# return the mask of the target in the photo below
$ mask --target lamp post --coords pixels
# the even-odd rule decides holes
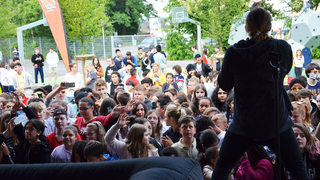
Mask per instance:
[[[106,22],[103,22],[102,30],[103,38],[103,49],[104,59],[106,59],[105,46],[105,38],[104,31],[104,27],[106,24]]]

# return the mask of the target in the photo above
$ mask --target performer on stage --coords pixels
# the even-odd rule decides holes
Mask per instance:
[[[283,80],[285,76],[290,70],[292,66],[292,51],[290,45],[284,41],[271,38],[268,34],[271,29],[271,15],[262,8],[254,8],[249,13],[246,19],[246,30],[251,38],[240,41],[229,48],[225,55],[220,75],[219,73],[218,82],[220,88],[227,92],[234,88],[234,113],[233,122],[228,129],[221,147],[220,153],[212,175],[212,180],[227,180],[232,169],[248,149],[255,145],[267,145],[270,149],[275,150],[275,137],[276,135],[274,121],[274,101],[272,71],[268,57],[272,50],[281,54],[282,60],[280,66],[279,91],[279,118],[281,149],[281,159],[285,167],[290,173],[292,179],[308,179],[306,169],[301,157],[301,153],[294,133],[292,129],[293,123],[289,115],[293,109],[288,97],[283,87]]]

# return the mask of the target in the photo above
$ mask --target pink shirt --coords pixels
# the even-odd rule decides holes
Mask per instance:
[[[257,162],[251,167],[250,163],[248,158],[245,158],[241,159],[241,165],[238,169],[236,173],[236,177],[235,180],[273,180],[274,178],[274,173],[272,165],[269,160],[265,159],[262,159]]]

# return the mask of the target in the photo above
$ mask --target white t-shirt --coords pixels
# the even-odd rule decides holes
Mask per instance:
[[[302,55],[303,56],[298,56],[300,57],[296,56],[294,57],[295,67],[302,68],[304,63],[304,56]]]
[[[9,85],[14,85],[13,79],[16,77],[16,71],[12,69],[10,69],[6,74],[6,76],[8,80]]]
[[[81,86],[83,86],[83,77],[80,73],[76,73],[75,77],[74,77],[69,73],[68,72],[65,76],[65,81],[70,82],[74,82],[75,84],[75,88],[77,88]],[[74,95],[74,91],[69,88],[67,91],[67,97],[73,97]]]

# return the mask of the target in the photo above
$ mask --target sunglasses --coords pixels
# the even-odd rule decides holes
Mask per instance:
[[[293,104],[302,105],[304,108],[304,112],[306,112],[305,104],[302,102],[298,101],[294,101],[290,103],[292,103],[293,106]]]
[[[311,70],[311,73],[316,74],[320,73],[320,70]]]
[[[62,90],[58,93],[63,94],[67,93],[66,92],[66,90]]]
[[[12,106],[14,105],[5,105],[4,107],[9,109],[10,108],[14,107]]]
[[[292,87],[291,90],[295,92],[300,91],[298,90],[305,89],[301,86],[294,86],[296,87]]]

